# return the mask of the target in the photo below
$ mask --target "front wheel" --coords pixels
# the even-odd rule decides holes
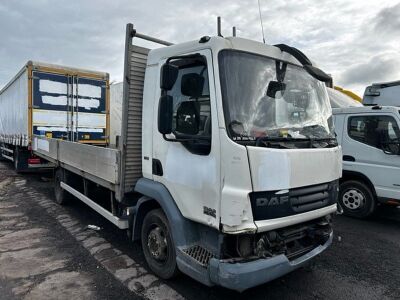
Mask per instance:
[[[143,221],[141,233],[141,242],[145,258],[151,270],[159,277],[165,279],[169,279],[175,277],[179,272],[177,267],[175,247],[172,238],[168,221],[165,215],[161,209],[155,209],[148,212]]]
[[[339,197],[339,201],[345,215],[358,218],[365,218],[373,214],[376,207],[376,203],[375,198],[370,188],[363,182],[354,180],[342,182],[340,186]]]

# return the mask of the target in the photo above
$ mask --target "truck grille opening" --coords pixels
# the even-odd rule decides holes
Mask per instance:
[[[307,211],[326,206],[329,202],[329,184],[322,184],[320,185],[310,186],[310,187],[294,189],[289,192],[289,196],[292,207],[294,211],[298,213]]]
[[[276,191],[254,192],[250,194],[250,198],[253,215],[255,221],[284,217],[306,212],[328,206],[336,203],[338,194],[338,180],[332,182],[320,184],[297,188],[290,189],[284,192],[280,191]]]

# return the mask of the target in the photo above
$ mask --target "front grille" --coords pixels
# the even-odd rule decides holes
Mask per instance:
[[[195,245],[188,248],[184,249],[183,248],[183,252],[194,259],[200,264],[204,267],[207,267],[211,258],[215,256],[208,250],[198,245]]]
[[[283,217],[318,209],[336,203],[338,192],[338,180],[332,182],[309,186],[291,189],[284,193],[280,191],[254,192],[250,194],[250,198],[254,220],[256,221]]]
[[[322,185],[317,185],[304,188],[299,188],[289,191],[289,196],[290,202],[294,211],[298,213],[304,212],[319,208],[326,206],[329,202],[329,184],[320,184]]]

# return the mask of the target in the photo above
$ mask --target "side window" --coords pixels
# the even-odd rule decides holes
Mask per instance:
[[[172,89],[168,94],[173,97],[173,129],[177,134],[181,134],[205,136],[211,136],[211,123],[210,104],[209,87],[207,67],[206,63],[202,61],[194,65],[192,64],[179,66],[179,70],[178,77]],[[178,64],[183,61],[175,61],[174,64]]]
[[[384,144],[398,142],[400,135],[400,131],[398,125],[396,121],[393,117],[389,116],[358,116],[356,117],[350,117],[348,124],[348,133],[351,138],[365,144],[381,149]]]
[[[182,144],[191,152],[198,154],[206,155],[210,153],[211,147],[211,112],[208,71],[206,59],[203,56],[195,59],[180,59],[174,60],[170,63],[178,67],[178,76],[171,90],[168,91],[168,95],[172,97],[173,101],[173,107],[172,130],[178,140],[182,140]]]

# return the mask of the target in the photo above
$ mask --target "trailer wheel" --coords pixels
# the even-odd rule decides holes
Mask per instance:
[[[63,169],[60,168],[55,171],[54,182],[55,201],[60,205],[65,205],[71,200],[72,196],[71,194],[70,194],[65,190],[61,187],[61,181],[65,181],[66,177],[65,173]]]
[[[141,236],[142,249],[146,260],[151,270],[158,276],[164,279],[169,279],[175,277],[179,272],[177,267],[175,247],[171,236],[169,223],[165,215],[160,208],[148,212],[143,221]]]
[[[339,201],[345,215],[358,218],[366,218],[373,214],[376,207],[376,203],[375,198],[371,190],[367,185],[360,181],[354,180],[349,180],[341,183],[339,191]]]

